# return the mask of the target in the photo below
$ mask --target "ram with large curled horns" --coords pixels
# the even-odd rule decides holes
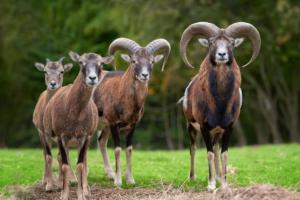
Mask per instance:
[[[191,81],[185,91],[184,97],[180,100],[183,100],[183,108],[187,123],[187,128],[190,135],[191,143],[190,147],[191,165],[189,178],[196,178],[194,170],[196,144],[195,146],[196,130],[201,131],[204,140],[207,148],[207,156],[209,167],[209,172],[208,189],[212,190],[216,188],[216,182],[214,176],[214,165],[216,172],[216,178],[220,183],[220,188],[225,188],[227,184],[226,181],[226,164],[228,156],[228,143],[235,123],[239,116],[242,103],[242,93],[240,88],[241,82],[241,76],[239,67],[236,62],[233,53],[234,48],[239,46],[243,42],[244,38],[235,38],[241,36],[246,36],[252,41],[253,47],[253,54],[251,60],[244,67],[248,65],[255,60],[259,52],[261,43],[259,33],[255,27],[248,23],[241,22],[235,23],[224,29],[219,29],[215,24],[204,22],[199,22],[191,25],[185,30],[181,38],[180,47],[182,58],[186,65],[193,68],[189,63],[186,56],[186,49],[188,44],[193,37],[200,35],[207,37],[209,39],[199,39],[199,42],[204,46],[209,48],[209,53],[201,64],[199,72]],[[221,155],[222,166],[220,170],[219,159],[219,144],[222,144]]]
[[[105,172],[108,177],[114,180],[115,185],[121,185],[122,181],[120,165],[120,159],[121,151],[119,135],[120,129],[125,129],[126,161],[126,167],[125,178],[128,184],[135,184],[132,174],[131,169],[132,139],[134,132],[136,123],[140,121],[144,111],[144,103],[147,96],[148,88],[148,80],[150,79],[154,63],[158,62],[165,56],[160,54],[154,56],[155,53],[161,50],[164,50],[166,54],[162,69],[164,69],[165,64],[169,55],[171,48],[169,43],[164,39],[157,39],[148,44],[146,47],[142,47],[132,40],[124,38],[120,38],[113,41],[109,48],[109,55],[113,55],[118,50],[124,50],[130,53],[132,55],[122,54],[120,55],[126,62],[130,63],[128,69],[124,72],[119,71],[106,73],[97,87],[94,92],[93,98],[98,110],[99,118],[99,122],[97,130],[102,131],[99,135],[98,142],[105,166]],[[116,174],[112,169],[107,154],[107,140],[111,132],[115,147],[116,169]]]

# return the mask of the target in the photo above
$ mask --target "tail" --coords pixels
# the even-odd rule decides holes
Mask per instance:
[[[184,97],[183,95],[182,99],[181,97],[177,103],[176,102],[177,105],[181,103],[182,101],[183,103]]]

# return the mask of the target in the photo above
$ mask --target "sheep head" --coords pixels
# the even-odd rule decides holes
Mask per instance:
[[[130,53],[132,56],[125,54],[121,54],[121,56],[126,62],[131,63],[133,76],[137,79],[142,82],[146,82],[150,79],[152,72],[153,64],[160,61],[165,55],[159,54],[154,56],[154,54],[160,50],[164,50],[166,53],[165,60],[162,68],[163,70],[171,49],[170,45],[167,41],[163,39],[159,39],[155,40],[150,43],[145,47],[141,47],[135,42],[129,39],[123,38],[119,38],[112,42],[109,48],[109,55],[113,55],[117,50],[124,50]],[[114,62],[113,64],[115,69]]]
[[[41,63],[35,62],[35,66],[36,66],[38,70],[43,71],[45,75],[45,82],[47,86],[50,90],[55,90],[61,87],[63,83],[63,74],[68,71],[73,67],[73,63],[69,63],[64,65],[62,65],[62,63],[65,58],[65,56],[58,60],[60,61],[52,62],[47,58],[46,61],[47,61],[46,65],[45,65]]]
[[[191,25],[185,30],[181,38],[180,47],[182,57],[187,66],[194,68],[189,63],[186,56],[186,50],[187,46],[191,39],[197,35],[202,35],[209,38],[208,40],[204,39],[199,39],[199,42],[204,46],[210,48],[210,61],[212,65],[216,65],[218,63],[225,63],[230,65],[233,59],[233,49],[238,46],[243,42],[243,38],[234,38],[241,36],[245,36],[249,38],[252,42],[253,46],[253,54],[251,59],[244,67],[248,65],[255,60],[259,52],[261,42],[259,33],[255,27],[251,24],[242,22],[234,23],[224,30],[225,29],[220,29],[212,23],[203,22],[199,22]]]
[[[99,55],[94,53],[90,53],[84,54],[80,56],[76,53],[69,50],[69,54],[72,60],[78,63],[79,62],[82,79],[89,87],[92,87],[98,84],[99,79],[103,66],[103,64],[108,64],[113,61],[115,57],[114,55],[105,57],[103,57]]]

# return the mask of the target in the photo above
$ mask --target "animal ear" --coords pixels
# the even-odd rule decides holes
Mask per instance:
[[[70,51],[69,50],[69,55],[73,61],[78,62],[78,61],[80,57],[77,53]]]
[[[64,71],[66,72],[70,70],[71,70],[72,66],[73,68],[73,63],[67,63],[69,64],[65,64],[64,67]]]
[[[104,57],[102,62],[105,64],[109,64],[110,63],[114,60],[115,56],[116,55],[109,55],[111,56]]]
[[[205,47],[209,47],[209,43],[207,39],[201,38],[198,39],[198,40],[200,43],[201,44]]]
[[[123,53],[120,54],[124,61],[128,62],[129,64],[131,61],[131,57],[129,55],[125,54],[121,54]]]
[[[43,64],[36,62],[35,63],[36,68],[40,71],[44,71],[44,67],[45,67]]]
[[[156,63],[160,61],[164,56],[163,54],[159,54],[155,56],[154,59],[154,63]]]
[[[244,41],[244,38],[237,38],[236,40],[235,38],[235,42],[234,46],[237,47]]]

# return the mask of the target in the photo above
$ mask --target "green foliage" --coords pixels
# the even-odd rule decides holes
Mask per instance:
[[[231,187],[241,186],[245,187],[251,184],[266,183],[294,189],[300,192],[299,182],[300,178],[300,172],[299,168],[300,162],[299,156],[300,146],[295,144],[288,145],[279,145],[251,146],[230,149],[227,166],[231,166],[234,170],[228,172],[227,180]],[[208,176],[208,167],[206,155],[206,150],[197,150],[196,155],[195,172],[197,176],[196,180],[187,180],[190,167],[190,158],[188,150],[174,151],[134,151],[132,159],[132,172],[137,186],[147,186],[152,187],[154,182],[157,187],[160,181],[170,182],[175,187],[191,188],[200,189],[207,186]],[[41,149],[15,149],[13,150],[0,150],[0,171],[1,175],[0,184],[0,194],[3,187],[7,186],[18,185],[26,186],[31,185],[37,181],[41,181],[44,167],[43,154]],[[89,183],[101,184],[101,187],[113,187],[113,180],[108,180],[105,174],[105,170],[100,151],[96,149],[88,150],[88,164],[89,172],[88,179]],[[127,186],[124,177],[126,166],[126,160],[124,150],[121,157],[121,171],[123,178],[122,188],[129,188],[132,186]],[[71,150],[70,155],[71,164],[76,174],[76,168],[77,150]],[[58,164],[56,158],[58,150],[54,148],[53,153],[54,157],[53,162],[53,174],[58,176]],[[109,148],[108,153],[113,169],[115,169],[114,154],[113,150]]]
[[[174,148],[178,148],[181,141],[184,147],[188,147],[189,139],[185,126],[185,117],[180,118],[183,112],[176,110],[176,103],[183,94],[185,88],[190,80],[197,72],[186,67],[181,58],[179,48],[179,43],[182,33],[190,24],[201,21],[211,22],[224,29],[233,22],[243,21],[251,23],[259,30],[262,40],[261,51],[256,61],[246,68],[241,70],[243,78],[242,87],[244,99],[240,119],[245,138],[248,144],[262,143],[300,141],[299,132],[299,71],[298,66],[300,42],[299,38],[300,30],[300,4],[296,1],[277,0],[255,1],[248,0],[202,1],[187,0],[183,1],[174,0],[138,2],[134,0],[122,1],[113,0],[109,1],[82,1],[78,0],[62,1],[2,1],[0,9],[0,46],[1,50],[0,61],[0,103],[1,107],[0,122],[0,147],[35,147],[40,145],[38,134],[32,122],[32,113],[40,93],[46,89],[43,74],[34,67],[33,62],[37,61],[44,63],[46,58],[57,60],[61,57],[66,56],[65,62],[72,62],[67,53],[70,50],[80,53],[94,52],[106,56],[109,45],[113,40],[119,37],[126,37],[134,40],[143,46],[158,38],[164,38],[168,40],[172,47],[171,53],[164,72],[161,72],[162,61],[155,65],[149,85],[149,94],[146,101],[144,117],[138,125],[134,139],[134,147],[141,149],[167,149],[165,131],[169,127]],[[187,54],[191,64],[196,67],[200,65],[208,51],[199,44],[195,37],[188,47]],[[247,38],[242,45],[235,50],[235,57],[238,63],[242,65],[250,60],[252,49],[251,42]],[[72,83],[79,71],[78,63],[72,70],[64,75],[64,85]],[[128,65],[122,60],[117,51],[116,64],[118,70],[126,70]],[[243,144],[239,135],[236,130],[231,141],[231,145],[239,145]],[[179,139],[180,126],[183,126],[184,133],[183,140]],[[163,117],[163,101],[166,106],[166,118]],[[111,64],[104,70],[112,70]],[[168,124],[165,119],[170,119]]]

